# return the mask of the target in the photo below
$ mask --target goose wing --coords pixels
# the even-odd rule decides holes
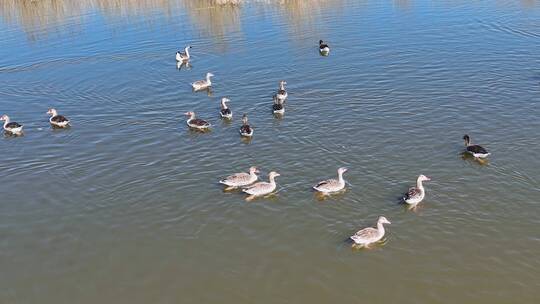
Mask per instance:
[[[313,187],[317,190],[324,191],[334,191],[340,188],[340,185],[338,180],[334,179],[331,179],[323,181],[319,182],[316,186]]]
[[[23,126],[16,122],[11,122],[7,124],[6,125],[5,127],[9,129],[18,128],[22,127]]]
[[[265,182],[259,182],[243,189],[243,192],[253,195],[257,195],[266,194],[272,191],[273,191],[273,187],[271,183]]]
[[[221,109],[221,114],[224,115],[229,115],[231,114],[231,110],[228,108],[226,109]]]
[[[206,127],[211,125],[206,121],[201,119],[194,119],[190,121],[190,124],[195,126],[202,127]]]
[[[250,174],[246,173],[238,173],[231,175],[220,181],[220,183],[228,185],[245,185],[245,184],[250,182]]]
[[[362,241],[368,241],[376,239],[378,237],[379,231],[376,229],[372,227],[367,227],[356,232],[351,238],[356,239]]]
[[[207,84],[206,80],[198,80],[200,81],[196,81],[192,83],[192,86],[203,86],[207,85]]]
[[[405,195],[404,198],[405,200],[409,200],[413,198],[420,197],[421,195],[421,190],[416,187],[411,187]]]
[[[252,128],[248,125],[243,125],[242,127],[241,125],[240,132],[243,134],[251,134],[252,130]]]
[[[61,115],[57,115],[53,117],[52,116],[51,121],[59,123],[68,122],[70,121],[65,117]]]
[[[323,43],[324,44],[320,44],[320,49],[329,48],[329,46],[327,44]]]
[[[486,149],[478,145],[470,145],[472,146],[467,146],[466,150],[469,152],[476,154],[486,154],[489,152]]]
[[[278,111],[283,109],[283,104],[279,103],[274,103],[273,105],[273,109],[274,111]]]

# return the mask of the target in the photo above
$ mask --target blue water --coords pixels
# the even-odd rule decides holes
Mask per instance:
[[[263,1],[221,6],[208,1],[0,1],[0,112],[25,125],[23,137],[0,137],[0,303],[327,303],[331,302],[408,303],[537,303],[540,272],[539,203],[540,143],[540,2],[528,1]],[[226,175],[247,170],[252,164],[261,168],[263,181],[272,170],[279,171],[277,194],[248,203],[240,192],[225,192],[216,182]],[[368,250],[352,250],[346,238],[360,228],[373,225],[380,214],[390,219],[385,243]],[[346,193],[322,200],[309,189],[320,180],[333,177],[340,166],[348,166]],[[430,176],[426,198],[414,212],[396,203],[420,173]],[[464,133],[493,153],[486,163],[461,157]],[[271,114],[272,97],[281,79],[287,80],[289,96],[285,114],[280,120]],[[214,125],[212,132],[203,134],[186,129],[184,113],[191,110]],[[51,130],[45,113],[51,106],[73,121],[68,130]],[[208,71],[215,74],[212,92],[192,92],[189,83],[203,78]],[[192,44],[191,68],[176,69],[175,51]],[[247,113],[256,133],[251,141],[242,140],[238,133],[242,113]],[[219,120],[219,98],[230,97],[234,118],[231,123]],[[329,57],[321,57],[316,46],[319,38],[328,42],[332,49]]]

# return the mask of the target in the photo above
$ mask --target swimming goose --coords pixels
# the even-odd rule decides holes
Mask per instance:
[[[239,131],[240,131],[241,136],[247,137],[251,137],[252,136],[254,131],[252,127],[248,124],[248,121],[247,114],[244,114],[242,120],[243,125],[241,126]]]
[[[195,113],[191,111],[190,112],[186,112],[185,115],[188,116],[187,123],[187,125],[191,128],[197,129],[200,130],[206,130],[210,128],[211,124],[204,120],[195,118]]]
[[[191,83],[192,86],[195,91],[197,91],[209,88],[210,86],[211,88],[212,83],[210,78],[214,76],[215,75],[211,73],[207,73],[206,75],[206,79],[205,80],[201,80]]]
[[[277,95],[273,95],[273,107],[272,107],[274,115],[275,114],[283,114],[285,111],[283,101],[277,98]]]
[[[383,224],[391,224],[391,222],[387,220],[384,216],[379,216],[377,223],[377,228],[369,227],[360,230],[350,237],[356,245],[364,246],[362,247],[368,248],[369,245],[378,241],[382,239],[385,234],[385,230]]]
[[[277,186],[275,182],[275,177],[281,176],[280,175],[280,174],[276,172],[273,171],[269,173],[269,182],[258,182],[242,190],[244,192],[251,195],[253,197],[266,195],[271,193],[275,190]]]
[[[476,158],[485,158],[489,156],[490,154],[487,150],[479,145],[475,145],[471,144],[471,141],[469,135],[464,135],[463,140],[464,138],[466,148],[466,152],[471,154]]]
[[[319,40],[319,50],[321,54],[327,56],[329,54],[330,50],[329,46],[327,44],[323,43],[323,40]]]
[[[345,181],[343,178],[343,173],[345,173],[348,169],[343,167],[338,169],[338,179],[330,179],[323,181],[320,182],[312,188],[324,194],[341,191],[345,186]]]
[[[232,187],[236,188],[237,187],[242,187],[250,185],[257,181],[258,178],[257,173],[259,173],[259,170],[255,167],[253,166],[249,168],[249,173],[241,172],[243,173],[237,173],[229,176],[224,179],[219,181],[219,183]]]
[[[222,118],[231,119],[232,119],[232,112],[228,107],[226,103],[230,101],[230,99],[226,98],[222,98],[221,101],[221,107],[220,114]]]
[[[176,61],[179,62],[187,61],[191,58],[190,57],[189,49],[191,49],[191,46],[187,45],[189,46],[185,47],[184,52],[177,51],[176,54]]]
[[[4,114],[4,115],[0,117],[0,121],[4,121],[3,128],[6,132],[13,134],[20,134],[22,131],[23,127],[24,126],[16,122],[12,122],[11,123],[10,118],[8,115]]]
[[[281,80],[279,84],[279,89],[276,95],[276,97],[282,101],[284,101],[288,96],[288,94],[285,88],[285,84],[287,84],[288,83],[282,80]]]
[[[406,203],[414,207],[424,199],[425,195],[425,190],[423,185],[423,181],[428,181],[432,180],[424,175],[420,175],[417,179],[417,182],[416,187],[411,187],[405,195],[404,194],[403,201]]]
[[[62,128],[64,128],[68,126],[70,122],[66,117],[57,114],[57,110],[53,108],[52,108],[47,111],[47,114],[51,115],[51,117],[49,119],[50,124],[55,127]]]

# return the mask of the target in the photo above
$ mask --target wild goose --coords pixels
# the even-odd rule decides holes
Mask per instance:
[[[242,120],[242,126],[241,126],[239,131],[242,137],[252,137],[254,132],[254,130],[248,123],[248,121],[247,114],[244,114]]]
[[[391,224],[391,222],[387,220],[384,216],[379,216],[377,223],[377,228],[369,227],[360,230],[350,237],[354,242],[355,244],[368,249],[370,244],[377,242],[383,238],[385,234],[384,224]]]
[[[226,98],[222,98],[221,101],[221,107],[220,114],[222,118],[231,119],[232,119],[232,111],[228,107],[226,103],[230,102],[230,99]]]
[[[205,80],[201,80],[191,83],[191,85],[195,91],[203,90],[208,88],[211,87],[212,83],[210,78],[214,76],[215,75],[211,73],[207,73],[206,75],[206,79]]]
[[[489,156],[490,154],[486,149],[479,145],[473,145],[469,136],[467,134],[463,136],[464,142],[465,140],[466,153],[468,153],[472,155],[476,158],[485,158]]]
[[[319,40],[319,50],[321,54],[327,56],[329,54],[330,50],[329,46],[322,41],[324,40]]]
[[[179,62],[188,61],[190,58],[189,48],[190,50],[192,47],[188,45],[189,46],[185,47],[184,52],[177,51],[176,54],[176,61]]]
[[[56,109],[52,108],[47,111],[47,114],[52,115],[49,119],[50,124],[55,127],[62,128],[64,128],[68,126],[70,122],[71,121],[64,116],[60,115],[59,116]]]
[[[18,134],[22,133],[23,125],[20,124],[16,122],[11,122],[10,118],[8,115],[4,114],[4,115],[0,117],[0,121],[4,121],[3,128],[7,133],[18,135]]]
[[[186,122],[189,127],[192,128],[200,130],[206,130],[210,128],[211,124],[204,120],[195,118],[195,113],[191,111],[190,112],[186,112],[185,115],[188,116],[187,122]]]
[[[269,173],[269,182],[258,182],[242,190],[244,192],[250,195],[250,198],[258,197],[259,196],[263,196],[272,193],[277,187],[275,180],[275,176],[276,177],[280,176],[280,174],[276,172],[273,171]]]
[[[249,168],[249,173],[242,172],[240,173],[236,173],[225,178],[219,181],[219,183],[229,186],[234,188],[247,186],[252,184],[257,181],[258,178],[257,173],[259,173],[259,170],[255,167],[253,166]]]
[[[313,187],[313,189],[324,194],[327,194],[340,191],[345,188],[345,181],[343,178],[343,173],[345,173],[348,169],[343,167],[338,169],[338,178],[336,179],[330,179],[323,181],[319,182],[318,184]]]
[[[425,190],[423,184],[424,181],[428,181],[432,180],[424,175],[420,175],[417,179],[417,182],[415,187],[411,187],[405,195],[404,194],[403,201],[413,207],[414,207],[419,203],[425,198]]]

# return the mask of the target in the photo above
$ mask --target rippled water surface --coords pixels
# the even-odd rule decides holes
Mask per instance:
[[[255,1],[223,6],[207,1],[0,0],[0,111],[26,126],[24,137],[0,137],[0,303],[530,303],[540,300],[540,107],[540,1],[430,1],[424,0],[366,1]],[[224,192],[217,179],[246,169],[253,164],[261,168],[263,180],[272,169],[281,173],[277,195],[248,202],[240,192]],[[358,229],[373,224],[380,214],[391,220],[385,244],[369,250],[353,250],[345,239]],[[322,200],[309,189],[319,180],[333,176],[340,165],[348,167],[346,193]],[[397,202],[420,173],[431,177],[426,200],[413,212]],[[484,164],[461,157],[465,132],[493,153]],[[271,97],[282,78],[288,82],[289,97],[283,119],[271,116]],[[203,134],[187,130],[183,113],[190,110],[213,123],[213,131]],[[73,121],[70,130],[51,130],[45,112],[53,106]],[[202,78],[207,71],[215,74],[212,92],[192,93],[189,83]],[[191,67],[177,69],[173,54],[188,44],[193,45]],[[247,113],[256,133],[251,141],[242,141],[238,133],[241,114]],[[230,124],[219,119],[219,98],[229,96],[235,117]],[[329,57],[318,56],[317,40],[327,40],[333,49]]]

